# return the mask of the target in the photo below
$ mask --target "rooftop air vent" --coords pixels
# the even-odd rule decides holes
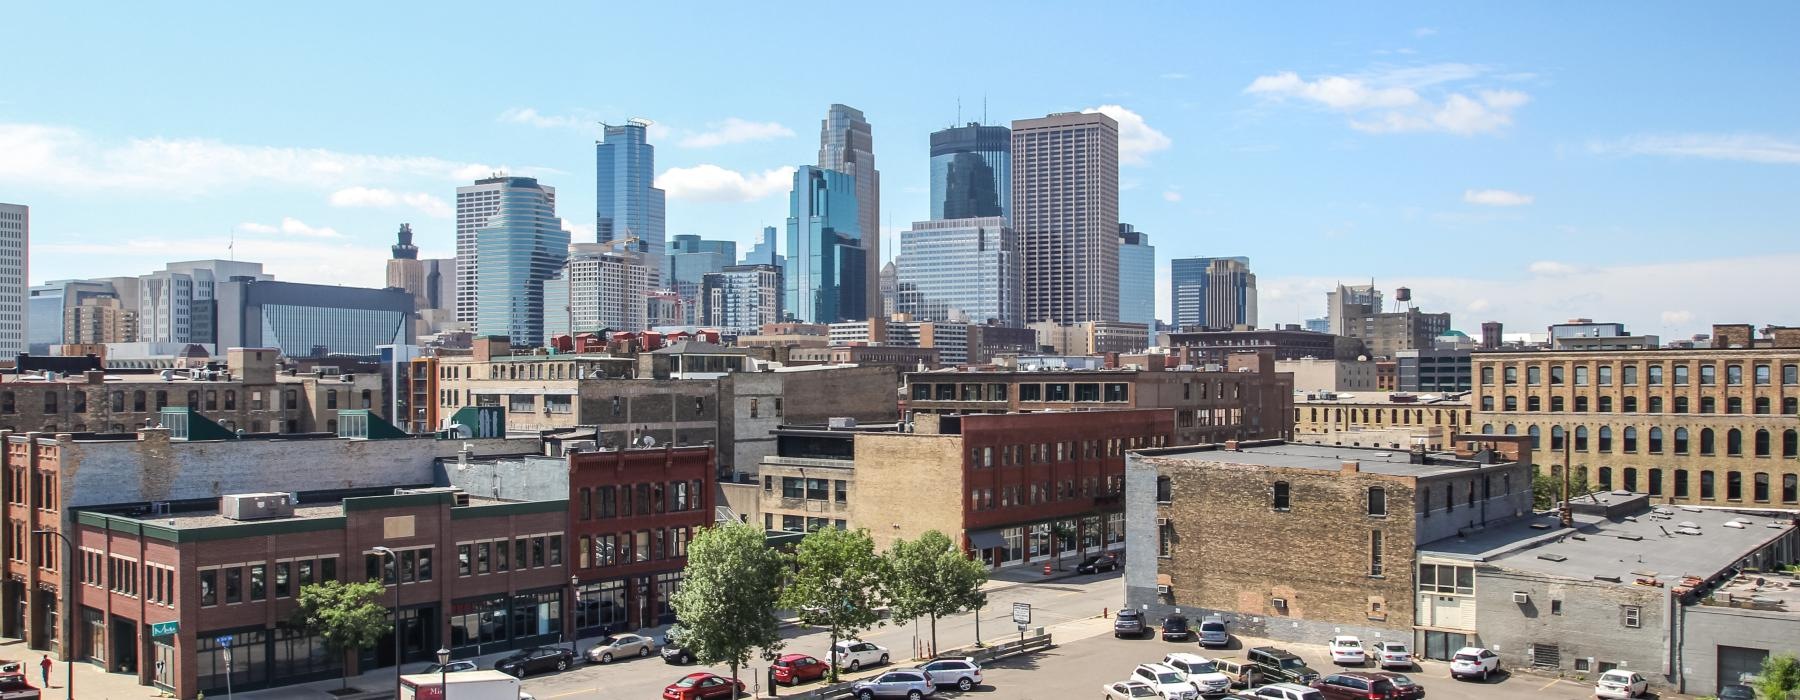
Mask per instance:
[[[1629,541],[1639,541],[1643,540],[1642,535],[1622,535],[1618,536],[1618,539]]]
[[[1538,554],[1537,559],[1555,562],[1562,562],[1567,560],[1567,557],[1562,555],[1551,553]]]
[[[1551,525],[1547,523],[1543,523],[1532,523],[1530,526],[1531,529],[1538,530],[1546,530],[1550,529]]]
[[[1619,583],[1622,581],[1621,577],[1614,575],[1595,575],[1592,580],[1615,583]]]
[[[1746,524],[1733,520],[1735,521],[1729,521],[1723,524],[1723,527],[1735,529],[1746,529]]]

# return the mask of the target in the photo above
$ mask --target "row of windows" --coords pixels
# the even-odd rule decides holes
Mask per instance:
[[[666,528],[655,528],[579,537],[577,541],[577,563],[580,568],[604,567],[634,563],[684,558],[694,530],[685,526]]]
[[[427,546],[400,550],[396,549],[393,556],[375,552],[365,552],[365,581],[373,581],[378,579],[385,585],[408,584],[431,581],[433,577],[433,547]]]
[[[1575,396],[1572,403],[1574,413],[1587,413],[1592,405],[1597,413],[1612,413],[1615,405],[1613,397],[1601,396],[1591,403],[1588,396]],[[1773,403],[1771,397],[1756,397],[1751,404],[1753,415],[1772,415]],[[1716,396],[1699,397],[1697,413],[1708,414],[1719,413]],[[1726,397],[1725,414],[1745,414],[1745,405],[1743,397]],[[1800,414],[1800,397],[1784,397],[1781,404],[1781,414],[1788,415]],[[1673,397],[1671,413],[1687,414],[1694,405],[1688,397]],[[1623,413],[1638,413],[1640,405],[1638,397],[1629,396],[1620,398],[1619,406]],[[1666,404],[1663,397],[1651,396],[1644,404],[1647,413],[1664,413]],[[1527,396],[1524,404],[1526,412],[1541,412],[1545,404],[1540,396]],[[1550,412],[1564,412],[1571,404],[1560,396],[1551,396],[1548,403]],[[1508,412],[1518,412],[1520,404],[1518,397],[1508,396],[1499,404]],[[1483,396],[1480,400],[1481,411],[1493,412],[1497,403],[1494,396]]]
[[[1764,472],[1747,473],[1736,471],[1699,470],[1697,498],[1701,500],[1719,500],[1719,473],[1724,475],[1724,499],[1728,501],[1780,502],[1786,504],[1800,503],[1800,476],[1793,474],[1774,475]],[[1620,489],[1647,493],[1652,496],[1668,496],[1678,499],[1696,498],[1689,469],[1671,470],[1672,484],[1664,485],[1665,470],[1659,468],[1641,469],[1634,467],[1615,468],[1603,465],[1594,472],[1596,489],[1605,490]],[[1590,476],[1588,466],[1576,466],[1574,473],[1576,481],[1586,482]],[[1552,475],[1561,475],[1561,466],[1552,466]],[[1747,482],[1749,498],[1745,498]]]
[[[1074,499],[1090,499],[1102,496],[1115,496],[1123,492],[1123,476],[1114,475],[1105,477],[1088,477],[1078,482],[1072,479],[1053,482],[1043,481],[1029,484],[1001,486],[997,491],[993,488],[975,488],[970,491],[970,510],[979,512],[1016,506],[1028,506]]]
[[[1648,385],[1663,385],[1666,375],[1672,374],[1672,384],[1687,385],[1696,373],[1688,364],[1676,364],[1666,370],[1663,364],[1651,364],[1644,368],[1644,375]],[[1604,365],[1593,368],[1579,365],[1572,368],[1573,385],[1589,386],[1591,377],[1600,387],[1613,385],[1615,366]],[[1757,385],[1770,385],[1773,381],[1774,365],[1760,363],[1752,365],[1749,371],[1752,381]],[[1725,364],[1725,382],[1728,386],[1745,384],[1745,364]],[[1700,386],[1717,384],[1718,367],[1710,363],[1698,364],[1697,374]],[[1639,367],[1633,363],[1616,368],[1621,385],[1637,385],[1639,377]],[[1800,364],[1783,364],[1780,369],[1782,383],[1786,385],[1800,385]],[[1555,385],[1567,383],[1571,369],[1560,365],[1550,365],[1548,369],[1549,383]],[[1538,385],[1543,383],[1545,368],[1541,365],[1525,366],[1525,384]],[[1519,383],[1519,368],[1515,366],[1504,366],[1500,373],[1503,383],[1509,385]],[[1485,365],[1481,370],[1481,383],[1488,386],[1495,383],[1495,367]]]
[[[1000,466],[1007,466],[1061,462],[1077,459],[1095,459],[1103,457],[1121,457],[1126,451],[1164,446],[1166,438],[1161,435],[1047,443],[1017,444],[998,446],[971,447],[969,455],[970,466],[981,468],[994,467],[997,454]]]
[[[1323,419],[1336,423],[1343,423],[1346,419],[1346,410],[1349,422],[1367,424],[1384,422],[1395,425],[1426,425],[1426,409],[1377,408],[1330,408],[1310,407],[1305,415],[1315,424]],[[1466,423],[1473,417],[1468,409],[1430,409],[1431,424],[1443,425],[1447,415],[1449,425],[1453,426]],[[1301,422],[1301,408],[1295,408],[1295,422]]]
[[[482,575],[509,571],[513,569],[524,570],[549,566],[562,566],[562,533],[529,537],[458,543],[458,576]]]
[[[1719,433],[1712,428],[1703,428],[1698,431],[1697,445],[1690,430],[1680,426],[1667,434],[1661,427],[1648,428],[1643,446],[1647,454],[1663,454],[1667,448],[1677,455],[1698,454],[1706,457],[1719,454]],[[1614,431],[1608,426],[1591,432],[1587,426],[1577,426],[1572,434],[1561,426],[1552,426],[1550,432],[1550,448],[1553,453],[1561,451],[1615,453]],[[1774,432],[1766,429],[1756,429],[1750,436],[1750,455],[1757,457],[1773,457],[1776,448]],[[1735,427],[1723,432],[1723,455],[1737,457],[1745,456],[1745,432]],[[1783,458],[1800,457],[1800,430],[1788,429],[1780,433],[1779,452]],[[1627,427],[1618,433],[1617,453],[1634,454],[1639,453],[1639,430],[1635,427]],[[1542,432],[1538,425],[1529,425],[1526,432],[1534,449],[1542,447]],[[1503,429],[1506,435],[1518,435],[1517,426],[1509,425]],[[1492,424],[1483,426],[1483,433],[1492,433]],[[1672,436],[1672,442],[1665,444],[1665,435]]]
[[[249,564],[203,568],[198,571],[200,606],[206,607],[217,605],[222,601],[227,605],[265,600],[269,594],[269,579],[270,568],[264,561]],[[337,556],[328,556],[315,559],[286,560],[276,562],[273,567],[273,594],[276,599],[293,596],[305,586],[318,582],[337,580]]]
[[[816,478],[784,476],[781,480],[782,498],[827,501],[834,501],[841,504],[847,502],[847,481]],[[774,477],[767,475],[763,479],[765,492],[773,492]]]
[[[128,404],[131,412],[159,411],[171,405],[169,392],[165,390],[124,392],[114,391],[90,400],[89,391],[71,390],[66,401],[69,413],[89,413],[91,400],[104,400],[110,412],[126,412]],[[238,390],[203,390],[189,390],[185,392],[186,403],[181,405],[204,411],[238,410]],[[42,412],[48,414],[61,414],[64,403],[61,391],[49,391],[42,394]],[[2,391],[0,395],[0,414],[18,414],[18,398],[15,391]],[[299,390],[288,389],[281,392],[284,410],[297,410],[299,405]],[[248,410],[265,410],[263,391],[259,390],[248,391]],[[340,407],[339,393],[338,389],[327,389],[325,393],[325,408],[336,409]],[[363,409],[373,408],[374,399],[373,390],[365,389],[359,391],[360,404]]]
[[[22,466],[6,469],[4,486],[8,502],[19,505],[29,505],[34,504],[41,509],[54,511],[60,509],[59,484],[55,474],[50,472],[36,472],[33,480],[27,485],[27,472]]]
[[[659,482],[617,486],[580,487],[577,497],[577,516],[579,520],[586,520],[700,510],[703,506],[702,491],[703,486],[700,480],[689,481]]]
[[[1076,402],[1128,402],[1130,398],[1130,383],[1058,383],[1036,384],[1018,384],[1019,399],[1023,401]],[[937,384],[913,383],[910,394],[913,400],[956,401],[1007,401],[1011,385],[1002,383],[977,384],[973,383],[954,384],[950,383]],[[1205,383],[1202,383],[1202,398],[1205,398]]]

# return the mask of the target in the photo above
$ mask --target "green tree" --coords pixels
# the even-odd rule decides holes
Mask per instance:
[[[897,540],[884,556],[887,562],[884,589],[893,617],[897,620],[913,620],[923,616],[930,619],[931,645],[934,652],[938,647],[935,622],[941,617],[979,609],[987,602],[981,588],[988,578],[986,568],[960,551],[947,536],[936,530],[930,530],[914,541]]]
[[[378,602],[385,589],[379,581],[346,582],[332,580],[303,586],[296,599],[297,607],[293,619],[294,624],[322,638],[326,650],[345,655],[343,687],[348,688],[349,657],[357,652],[374,647],[393,628],[387,608]]]
[[[1534,508],[1539,511],[1554,508],[1561,499],[1561,483],[1560,476],[1545,472],[1538,472],[1533,475]],[[1590,488],[1582,471],[1573,471],[1570,477],[1569,495],[1571,499],[1587,494]]]
[[[783,645],[775,612],[785,568],[783,555],[767,546],[763,530],[746,524],[726,523],[700,530],[688,547],[683,581],[671,600],[681,627],[680,643],[702,664],[726,663],[730,668],[734,698],[739,669],[750,661],[753,650],[761,648],[765,657],[772,657]]]
[[[795,569],[790,575],[780,599],[781,606],[796,612],[803,624],[826,628],[831,641],[830,671],[833,683],[838,680],[837,642],[881,624],[880,605],[884,602],[881,591],[884,578],[884,560],[877,554],[872,540],[865,530],[846,530],[827,526],[807,534],[797,546],[794,556]]]
[[[1796,691],[1800,691],[1800,662],[1793,654],[1781,654],[1766,657],[1763,662],[1760,675],[1755,682],[1758,695],[1766,700],[1788,700]]]

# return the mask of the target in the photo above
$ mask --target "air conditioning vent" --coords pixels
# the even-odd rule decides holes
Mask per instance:
[[[1522,605],[1527,604],[1531,601],[1528,592],[1516,591],[1512,595],[1513,603]]]
[[[1271,606],[1278,609],[1287,609],[1287,602],[1285,598],[1276,597],[1271,599]]]

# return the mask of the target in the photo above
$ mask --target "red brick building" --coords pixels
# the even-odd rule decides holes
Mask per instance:
[[[714,522],[716,472],[713,447],[668,448],[574,453],[568,456],[570,535],[573,543],[571,569],[579,581],[574,625],[579,636],[672,623],[675,616],[669,602],[681,579],[688,544],[697,530]]]

